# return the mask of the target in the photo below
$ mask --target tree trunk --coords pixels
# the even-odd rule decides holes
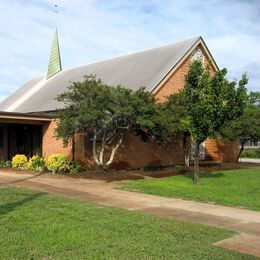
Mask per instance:
[[[96,129],[94,129],[94,133],[93,138],[92,148],[93,158],[95,162],[99,167],[100,165],[100,163],[97,157],[96,149],[96,145],[97,133]]]
[[[195,141],[195,147],[194,162],[194,184],[199,184],[199,147],[200,143],[197,141]]]
[[[184,157],[185,166],[189,167],[190,165],[190,137],[189,139],[190,135],[184,133],[183,140]]]
[[[237,162],[239,162],[239,159],[244,149],[244,146],[245,142],[241,142],[241,147],[237,158]]]
[[[106,130],[104,129],[102,140],[100,152],[99,157],[99,161],[102,166],[103,164],[103,160],[105,147],[106,139]]]
[[[113,163],[114,159],[114,157],[123,140],[123,134],[120,134],[120,136],[117,143],[113,149],[111,153],[110,158],[105,165],[108,166]]]
[[[97,132],[95,128],[94,130],[93,137],[92,150],[94,162],[95,162],[97,166],[101,166],[105,170],[113,163],[115,155],[121,144],[123,140],[123,133],[119,134],[119,138],[116,144],[113,148],[109,159],[105,164],[104,160],[104,156],[106,140],[106,132],[104,131],[103,135],[100,149],[99,153],[99,157],[97,154]]]

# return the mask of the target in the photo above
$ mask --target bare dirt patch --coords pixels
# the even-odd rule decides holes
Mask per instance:
[[[255,236],[243,233],[238,235],[237,235],[218,242],[213,245],[218,246],[220,246],[229,249],[234,250],[239,252],[244,253],[250,254],[255,256],[260,257],[260,238]]]

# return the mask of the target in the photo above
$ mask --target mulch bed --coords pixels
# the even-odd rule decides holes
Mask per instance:
[[[54,175],[50,173],[41,173],[33,171],[25,171],[28,173],[36,175],[43,175],[50,176],[58,178],[65,177],[80,178],[98,180],[103,180],[109,182],[124,180],[129,180],[151,178],[158,178],[174,176],[184,174],[190,173],[193,171],[193,167],[188,167],[176,165],[174,166],[146,169],[119,170],[102,171],[94,170],[90,170],[87,172],[75,173],[71,174],[67,173],[60,173]],[[253,163],[240,163],[220,164],[212,162],[201,162],[200,167],[200,173],[206,172],[227,170],[247,168],[255,167],[260,166]],[[26,172],[22,170],[18,170],[7,168],[3,168],[2,170],[19,173]]]

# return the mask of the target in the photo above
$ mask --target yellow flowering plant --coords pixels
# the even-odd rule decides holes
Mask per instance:
[[[49,156],[46,162],[47,166],[47,169],[53,173],[62,172],[66,172],[70,170],[69,160],[68,156],[67,156],[63,154],[54,154]]]
[[[28,164],[28,168],[33,170],[40,171],[40,172],[45,171],[46,167],[45,168],[45,163],[44,158],[38,155],[33,155],[29,160]]]
[[[27,169],[28,165],[28,161],[27,157],[23,154],[19,154],[15,155],[12,159],[12,162],[11,163],[13,168],[23,169]]]

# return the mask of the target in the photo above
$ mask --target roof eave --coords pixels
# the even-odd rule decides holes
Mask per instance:
[[[42,114],[28,114],[24,113],[10,112],[0,111],[0,119],[15,119],[20,120],[18,119],[23,120],[40,121],[51,121],[55,118],[53,116]]]
[[[218,71],[219,69],[217,64],[209,50],[202,37],[200,36],[197,40],[190,48],[182,57],[172,68],[159,83],[155,86],[151,92],[154,94],[158,92],[164,84],[173,74],[181,65],[186,59],[195,49],[199,44],[201,44],[206,52],[206,53],[212,62],[212,64],[215,70]]]

